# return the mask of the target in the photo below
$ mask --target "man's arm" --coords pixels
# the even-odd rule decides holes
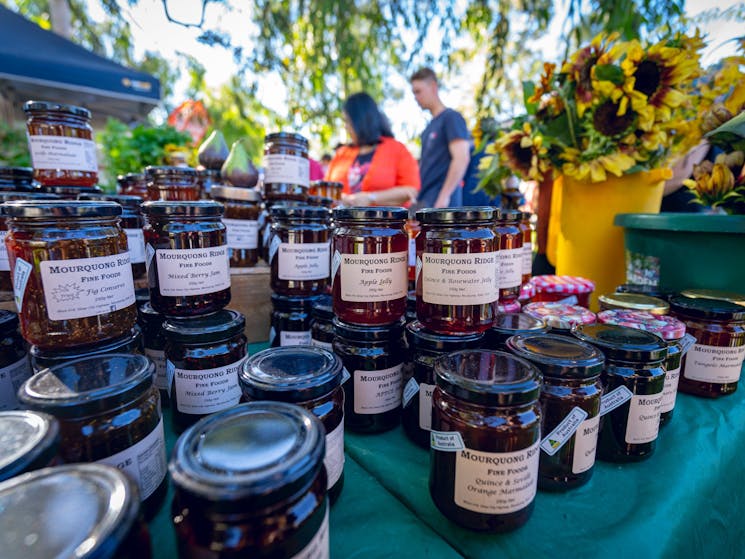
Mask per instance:
[[[444,181],[434,205],[435,208],[443,208],[449,205],[450,198],[456,187],[459,186],[466,172],[470,158],[470,145],[468,140],[459,138],[454,140],[449,143],[448,147],[451,157],[451,161]]]

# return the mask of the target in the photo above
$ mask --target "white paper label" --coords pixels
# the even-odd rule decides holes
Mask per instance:
[[[666,372],[661,409],[661,413],[665,413],[673,410],[675,406],[681,368],[677,368]]]
[[[433,385],[422,383],[419,388],[419,425],[422,430],[431,430],[432,408],[432,395],[436,385]]]
[[[627,387],[622,385],[610,392],[602,396],[599,415],[601,416],[610,412],[623,404],[631,398],[633,394]]]
[[[8,232],[6,231],[0,231],[0,271],[10,271],[10,266],[7,248],[5,244],[5,238]]]
[[[498,299],[497,264],[497,252],[473,254],[446,254],[422,253],[422,269],[421,276],[423,299],[425,303],[444,305],[477,305],[493,303]]]
[[[583,473],[594,466],[599,432],[600,419],[600,415],[594,417],[586,420],[580,425],[575,434],[575,442],[572,467],[572,472],[575,474]]]
[[[241,390],[238,383],[238,374],[244,358],[234,363],[226,366],[202,370],[189,370],[174,368],[176,397],[178,410],[183,413],[197,415],[204,415],[230,408],[238,404],[241,396]]]
[[[310,243],[302,244],[280,243],[277,253],[278,259],[278,277],[282,280],[318,280],[328,278],[330,269],[330,248],[329,243]]]
[[[226,227],[227,246],[232,249],[257,249],[258,245],[258,239],[259,225],[258,221],[237,219],[223,218],[223,222]]]
[[[522,261],[522,274],[527,275],[532,274],[532,261],[533,255],[531,242],[523,243],[522,252],[523,256]]]
[[[631,398],[625,438],[625,442],[629,444],[639,444],[652,442],[657,438],[659,430],[660,421],[661,405],[663,394],[659,393],[657,394],[641,395],[635,395]]]
[[[23,302],[26,286],[30,276],[33,266],[28,262],[21,258],[16,258],[13,274],[13,282],[15,304],[19,313],[22,311]]]
[[[125,253],[111,256],[65,260],[55,260],[43,261],[39,263],[48,317],[52,320],[67,320],[102,315],[126,308],[135,303],[135,296],[131,264],[129,254]]]
[[[345,461],[344,448],[344,423],[343,418],[340,424],[330,433],[326,434],[326,446],[324,464],[326,468],[328,481],[327,488],[331,488],[340,478],[342,474]]]
[[[587,417],[587,412],[579,407],[574,407],[566,417],[541,441],[540,447],[547,455],[552,456],[556,454],[571,438],[582,423]]]
[[[310,346],[312,340],[310,331],[280,331],[280,346]]]
[[[264,156],[264,184],[284,183],[309,187],[310,166],[308,158],[293,155],[279,154],[268,154]]]
[[[354,384],[354,412],[360,414],[379,414],[395,409],[401,405],[402,397],[402,364],[387,369],[375,371],[369,371],[355,370],[353,374]]]
[[[131,264],[138,264],[146,262],[146,253],[143,229],[123,229],[127,237],[128,247]]]
[[[465,445],[461,435],[459,432],[430,431],[430,444],[431,448],[439,451],[450,452],[460,451],[465,449]]]
[[[324,349],[333,352],[333,344],[329,342],[326,342],[311,338],[311,342],[310,345]]]
[[[416,242],[414,238],[410,238],[408,244],[408,267],[415,267],[416,263]]]
[[[419,385],[413,377],[409,379],[404,387],[402,399],[402,404],[404,408],[407,407],[414,395],[416,395],[419,391]]]
[[[467,449],[459,451],[456,455],[455,466],[454,497],[455,504],[465,509],[486,514],[505,514],[518,511],[529,505],[535,497],[537,489],[537,477],[539,462],[539,442],[526,449],[508,453],[490,453]]]
[[[292,556],[290,559],[329,559],[330,555],[329,535],[328,516],[328,505],[324,519],[318,531],[308,545],[304,547],[302,551]]]
[[[82,171],[89,172],[97,172],[98,169],[95,144],[92,140],[62,136],[30,135],[28,141],[33,169]]]
[[[408,290],[408,278],[407,255],[406,251],[397,253],[357,255],[353,254],[341,255],[341,297],[343,301],[352,302],[382,302],[405,298]]]
[[[680,341],[681,349],[681,353],[684,357],[697,341],[695,337],[690,334],[686,334]]]
[[[522,270],[524,257],[522,248],[507,249],[498,251],[499,265],[499,275],[498,284],[501,289],[507,289],[520,286],[522,282]]]
[[[340,251],[336,250],[333,255],[331,263],[330,278],[332,286],[333,286],[337,272],[341,264],[342,257]]]
[[[170,391],[170,388],[167,370],[165,354],[164,351],[145,348],[145,355],[155,364],[155,372],[154,385],[160,390]]]
[[[113,466],[122,471],[131,479],[136,482],[139,488],[141,501],[146,499],[157,489],[165,477],[167,470],[166,453],[163,420],[162,417],[157,426],[144,438],[127,449],[106,458],[100,460],[96,462]]]
[[[4,411],[17,409],[19,404],[17,397],[18,391],[21,386],[26,380],[32,376],[29,358],[25,356],[9,366],[0,369],[0,411]]]
[[[686,356],[685,366],[683,374],[686,379],[704,382],[720,384],[738,382],[740,377],[743,361],[745,357],[745,346],[735,347],[723,347],[694,344]]]
[[[183,249],[156,249],[156,260],[160,294],[164,296],[192,296],[208,294],[224,290],[230,288],[229,258],[227,245],[209,248]]]

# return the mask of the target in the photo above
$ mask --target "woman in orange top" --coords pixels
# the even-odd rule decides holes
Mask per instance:
[[[391,205],[407,205],[415,200],[420,187],[419,171],[417,162],[405,146],[394,139],[386,117],[382,113],[370,95],[362,92],[350,96],[344,104],[343,110],[346,129],[351,140],[351,145],[339,147],[328,167],[325,180],[344,183],[342,202],[348,206]]]

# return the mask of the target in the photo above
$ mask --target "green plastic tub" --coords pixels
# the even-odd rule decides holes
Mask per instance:
[[[658,286],[666,290],[679,291],[690,288],[723,290],[737,292],[745,292],[745,216],[674,213],[656,214],[617,214],[614,221],[615,225],[624,227],[627,282]]]

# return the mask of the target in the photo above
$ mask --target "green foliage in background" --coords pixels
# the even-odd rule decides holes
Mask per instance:
[[[25,126],[21,125],[17,126],[13,126],[0,121],[0,165],[6,166],[31,167],[31,162],[29,153]]]

